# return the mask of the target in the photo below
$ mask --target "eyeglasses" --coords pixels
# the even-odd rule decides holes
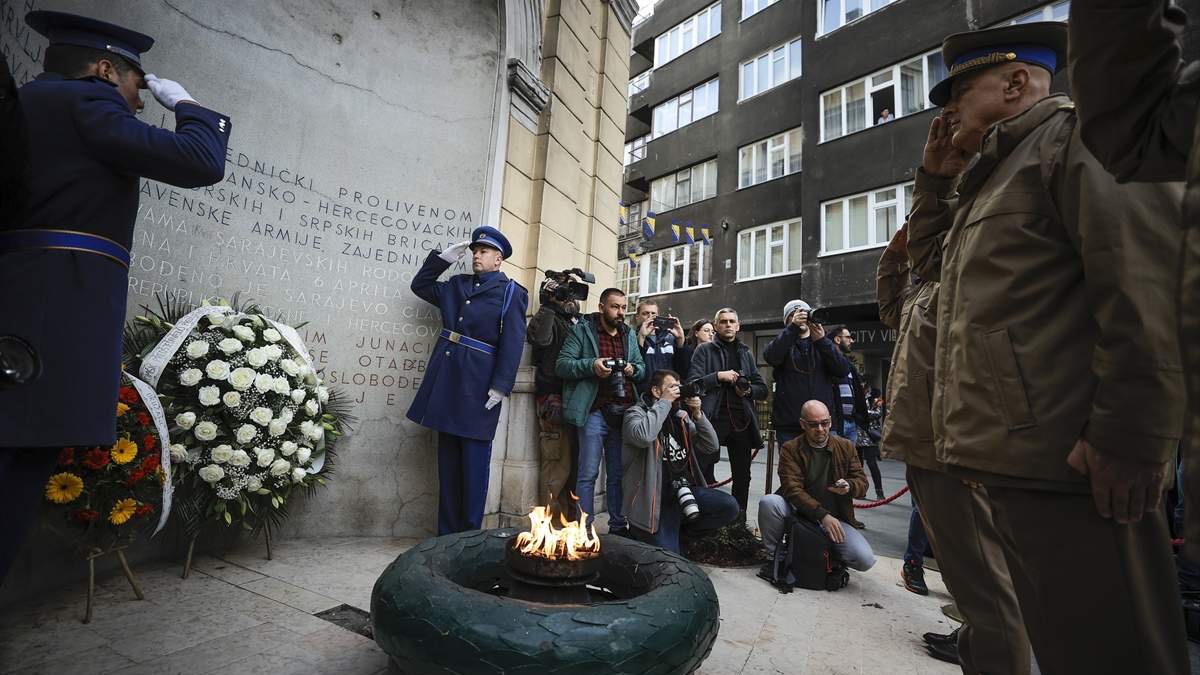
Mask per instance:
[[[811,429],[824,428],[831,428],[832,424],[831,419],[826,419],[819,421],[813,421],[803,420],[804,425]]]

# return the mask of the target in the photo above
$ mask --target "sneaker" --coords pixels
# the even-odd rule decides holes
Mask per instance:
[[[922,637],[927,643],[934,644],[957,644],[958,639],[961,629],[961,625],[949,634],[942,634],[930,632],[924,633]]]
[[[910,561],[906,561],[902,569],[901,577],[905,588],[911,592],[921,595],[928,595],[929,591],[923,577],[923,567]]]

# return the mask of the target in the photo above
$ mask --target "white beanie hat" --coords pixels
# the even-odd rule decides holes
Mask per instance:
[[[803,300],[798,299],[794,299],[789,301],[785,304],[783,322],[786,324],[796,310],[801,309],[811,313],[811,306]]]

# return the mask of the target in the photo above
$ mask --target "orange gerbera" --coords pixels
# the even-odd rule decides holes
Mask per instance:
[[[137,444],[127,438],[120,438],[110,451],[113,461],[120,466],[133,460],[137,456],[138,448]]]
[[[121,525],[126,523],[132,518],[136,511],[138,503],[135,499],[130,498],[126,498],[117,501],[112,508],[109,515],[109,521],[115,525]]]

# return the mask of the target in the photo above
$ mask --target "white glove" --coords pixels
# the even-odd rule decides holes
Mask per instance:
[[[504,396],[503,394],[498,391],[490,388],[488,392],[489,397],[487,402],[485,404],[485,409],[490,410],[500,403]]]
[[[449,263],[454,263],[460,260],[467,252],[472,242],[468,240],[450,246],[444,251],[438,254],[440,258]]]
[[[153,74],[146,74],[144,78],[148,88],[159,103],[168,109],[173,111],[178,103],[185,101],[195,102],[187,91],[178,83],[171,80],[158,78]]]

